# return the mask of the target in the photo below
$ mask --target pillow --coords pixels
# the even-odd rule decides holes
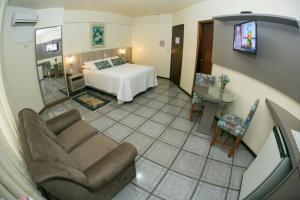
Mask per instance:
[[[111,66],[115,66],[114,65],[111,60],[111,59],[118,58],[120,58],[118,56],[114,56],[112,57],[108,57],[103,59],[103,60],[107,60],[111,65]]]
[[[85,69],[91,70],[91,67],[87,65],[84,65],[80,68]]]
[[[126,63],[120,58],[114,58],[110,60],[112,61],[110,62],[112,62],[114,66],[116,66],[121,65]]]
[[[86,69],[95,70],[97,70],[97,66],[96,68],[95,63],[98,62],[103,61],[103,59],[97,59],[99,60],[88,61],[84,62],[84,65]]]
[[[112,67],[110,63],[109,64],[108,60],[102,60],[104,61],[96,62],[95,65],[96,66],[98,70],[100,70]]]

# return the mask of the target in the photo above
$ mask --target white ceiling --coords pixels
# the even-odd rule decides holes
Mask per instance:
[[[206,0],[8,0],[8,4],[14,6],[24,7],[38,9],[44,8],[63,7],[67,10],[85,10],[102,11],[116,13],[131,16],[140,16],[156,14],[162,14],[173,13],[179,10],[193,5],[197,3],[205,1]]]

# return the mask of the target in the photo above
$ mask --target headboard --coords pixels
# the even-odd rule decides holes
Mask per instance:
[[[130,47],[128,47],[123,49],[127,50],[126,51],[125,55],[120,55],[119,50],[121,49],[119,48],[109,49],[92,51],[75,54],[72,54],[73,58],[73,62],[72,65],[69,65],[68,61],[67,63],[68,57],[67,59],[68,55],[64,56],[64,65],[66,69],[66,73],[71,67],[73,71],[73,73],[77,73],[82,72],[81,66],[85,63],[83,62],[90,61],[100,59],[107,57],[119,56],[126,59],[124,60],[127,61],[132,61],[132,48]]]

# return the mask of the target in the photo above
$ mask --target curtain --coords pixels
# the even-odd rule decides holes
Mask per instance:
[[[13,116],[10,109],[6,94],[3,79],[2,66],[2,54],[1,52],[0,61],[0,199],[3,198],[9,200],[19,199],[26,196],[29,196],[36,200],[43,199],[37,189],[35,184],[31,180],[26,168],[25,164],[22,158],[22,151],[19,143],[18,130]],[[7,4],[7,0],[0,0],[0,23],[1,21],[0,31],[1,41],[2,39],[2,30],[5,11]],[[2,45],[0,51],[3,52]]]

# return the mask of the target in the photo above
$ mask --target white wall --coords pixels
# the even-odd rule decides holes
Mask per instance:
[[[156,70],[158,76],[169,78],[170,74],[171,47],[172,27],[172,15],[151,15],[153,16],[136,17],[133,21],[132,35],[133,57],[133,61],[136,63],[154,66]],[[165,47],[160,47],[160,40],[165,40]]]
[[[56,27],[56,28],[45,29],[41,29],[36,31],[36,44],[40,44],[54,40],[59,39],[61,39],[62,35],[62,29],[60,27]]]
[[[64,8],[50,8],[48,9],[42,9],[36,10],[36,12],[39,17],[39,21],[37,25],[35,27],[36,29],[41,28],[56,26],[61,26],[63,25],[64,13]]]
[[[214,16],[226,14],[236,14],[243,10],[250,10],[256,13],[262,13],[283,15],[300,19],[300,2],[296,0],[289,0],[285,1],[277,0],[267,0],[263,1],[257,0],[253,0],[249,5],[249,1],[243,0],[229,0],[225,1],[209,0],[176,12],[173,16],[173,25],[183,24],[185,25],[183,58],[181,78],[181,87],[189,93],[191,93],[193,82],[193,78],[195,65],[197,38],[197,22],[210,19]],[[255,152],[258,153],[261,147],[269,133],[274,122],[264,102],[264,98],[269,98],[282,106],[297,117],[300,118],[300,104],[296,102],[282,93],[274,89],[269,86],[236,71],[230,70],[223,66],[213,65],[213,74],[227,73],[232,80],[228,88],[237,94],[238,98],[229,109],[236,112],[242,116],[246,116],[255,98],[259,98],[262,100],[258,110],[244,140],[247,145]]]
[[[35,12],[34,10],[12,7],[7,7],[4,21],[3,44],[3,58],[4,62],[3,65],[4,69],[3,71],[3,75],[5,79],[5,85],[8,97],[12,111],[15,117],[22,108],[27,107],[31,108],[39,112],[43,107],[43,103],[39,86],[38,81],[35,60],[35,52],[34,31],[34,27],[12,27],[11,24],[12,14],[16,12]]]
[[[127,16],[110,13],[90,11],[70,10],[66,10],[64,16],[63,39],[63,43],[64,55],[70,55],[75,53],[79,53],[96,50],[102,49],[106,49],[127,47],[131,47],[131,34],[132,18]],[[106,34],[105,43],[106,43],[104,48],[91,48],[90,41],[90,23],[102,23],[106,25]]]
[[[26,107],[31,108],[39,112],[44,106],[41,94],[36,70],[34,29],[37,28],[53,26],[58,25],[62,25],[63,13],[63,9],[49,9],[35,10],[8,6],[5,14],[3,34],[3,74],[5,81],[6,90],[12,111],[15,117],[21,109]],[[29,27],[12,27],[11,24],[12,15],[16,12],[38,13],[40,20],[36,27],[31,26]],[[57,19],[61,18],[61,20]]]

